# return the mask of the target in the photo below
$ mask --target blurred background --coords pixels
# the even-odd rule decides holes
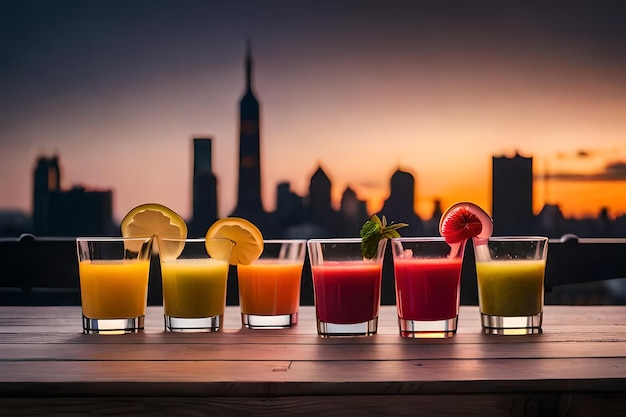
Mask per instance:
[[[496,234],[541,234],[557,238],[569,233],[581,237],[626,238],[626,37],[625,6],[619,1],[421,1],[379,0],[261,1],[166,0],[38,1],[1,0],[0,13],[0,236],[14,240],[26,233],[41,237],[69,238],[81,235],[119,235],[119,220],[134,206],[153,201],[169,206],[187,220],[192,235],[202,236],[215,219],[236,214],[253,220],[267,237],[356,236],[362,222],[374,213],[411,225],[404,234],[435,235],[442,210],[460,200],[474,201],[493,215]],[[624,300],[622,279],[586,287],[567,300],[578,303]]]

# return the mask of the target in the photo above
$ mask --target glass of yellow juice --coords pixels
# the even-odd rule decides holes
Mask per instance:
[[[306,239],[286,239],[282,240],[265,240],[263,251],[258,259],[247,265],[237,264],[237,271],[242,324],[246,328],[256,329],[267,328],[288,328],[297,323],[300,300],[301,280],[304,261],[306,253]]]
[[[164,317],[166,331],[181,332],[215,332],[222,330],[225,308],[230,254],[234,244],[230,239],[205,239],[158,239],[163,295]]]
[[[542,325],[544,298],[544,281],[548,244],[548,237],[491,237],[486,240],[474,239],[474,244],[481,324],[485,334],[533,334],[542,332]]]
[[[80,237],[76,239],[80,282],[80,287],[83,322],[83,334],[110,334],[131,333],[143,330],[146,310],[152,238],[102,238]]]

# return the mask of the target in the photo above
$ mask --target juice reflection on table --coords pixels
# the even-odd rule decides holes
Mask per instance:
[[[301,278],[303,266],[302,261],[297,261],[273,259],[259,259],[248,265],[241,264],[237,266],[241,310],[242,314],[262,315],[266,316],[294,314],[298,312],[300,297]]]
[[[145,316],[148,286],[150,260],[97,260],[93,261],[85,260],[79,262],[79,271],[81,291],[81,298],[83,315],[88,318],[99,319],[110,319]]]
[[[339,324],[351,324],[369,321],[377,317],[379,312],[382,264],[378,263],[358,261],[327,261],[322,265],[312,265],[312,273],[314,286],[315,304],[318,319],[324,322]]]
[[[223,315],[226,301],[226,289],[229,266],[227,260],[207,259],[183,259],[165,260],[161,262],[161,268],[163,292],[164,315],[179,318],[195,318],[217,316]]]
[[[394,272],[396,283],[396,296],[399,319],[422,321],[447,320],[458,316],[460,290],[460,278],[462,262],[462,258],[423,259],[413,258],[394,259]]]
[[[530,316],[541,313],[543,308],[545,260],[503,260],[500,261],[476,262],[479,298],[479,302],[481,313],[488,315],[505,317]]]

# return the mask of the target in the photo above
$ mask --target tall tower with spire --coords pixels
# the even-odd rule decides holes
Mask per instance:
[[[252,84],[252,59],[250,42],[248,41],[245,61],[246,77],[246,90],[240,102],[239,149],[239,168],[237,205],[231,216],[246,218],[257,226],[265,238],[274,238],[281,237],[282,230],[274,215],[265,211],[262,204],[261,191],[261,166],[260,143],[260,120],[259,103],[254,94]]]
[[[246,77],[246,90],[240,102],[239,176],[238,181],[238,199],[234,214],[240,214],[263,211],[261,196],[260,122],[259,109],[259,103],[254,94],[252,86],[252,61],[250,40],[248,41],[245,61]]]

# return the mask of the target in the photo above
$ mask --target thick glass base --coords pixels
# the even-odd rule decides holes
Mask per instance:
[[[220,331],[223,327],[223,315],[199,318],[182,318],[165,315],[164,318],[166,331],[177,332],[215,332]]]
[[[410,338],[444,338],[451,337],[456,333],[458,320],[458,316],[451,319],[443,320],[425,321],[398,319],[399,325],[400,336]]]
[[[481,322],[484,334],[511,335],[537,334],[542,333],[542,312],[536,315],[526,316],[507,317],[488,315],[481,313]]]
[[[282,315],[274,315],[270,316],[264,315],[256,315],[241,313],[242,321],[242,325],[247,328],[254,329],[279,329],[292,327],[294,325],[298,323],[298,313]]]
[[[378,318],[377,318],[364,322],[352,324],[338,324],[326,322],[317,319],[317,325],[318,335],[322,337],[347,336],[371,336],[377,333]]]
[[[123,319],[96,319],[85,317],[83,314],[83,334],[120,334],[135,333],[144,330],[144,321],[145,317],[141,316],[133,318]]]

